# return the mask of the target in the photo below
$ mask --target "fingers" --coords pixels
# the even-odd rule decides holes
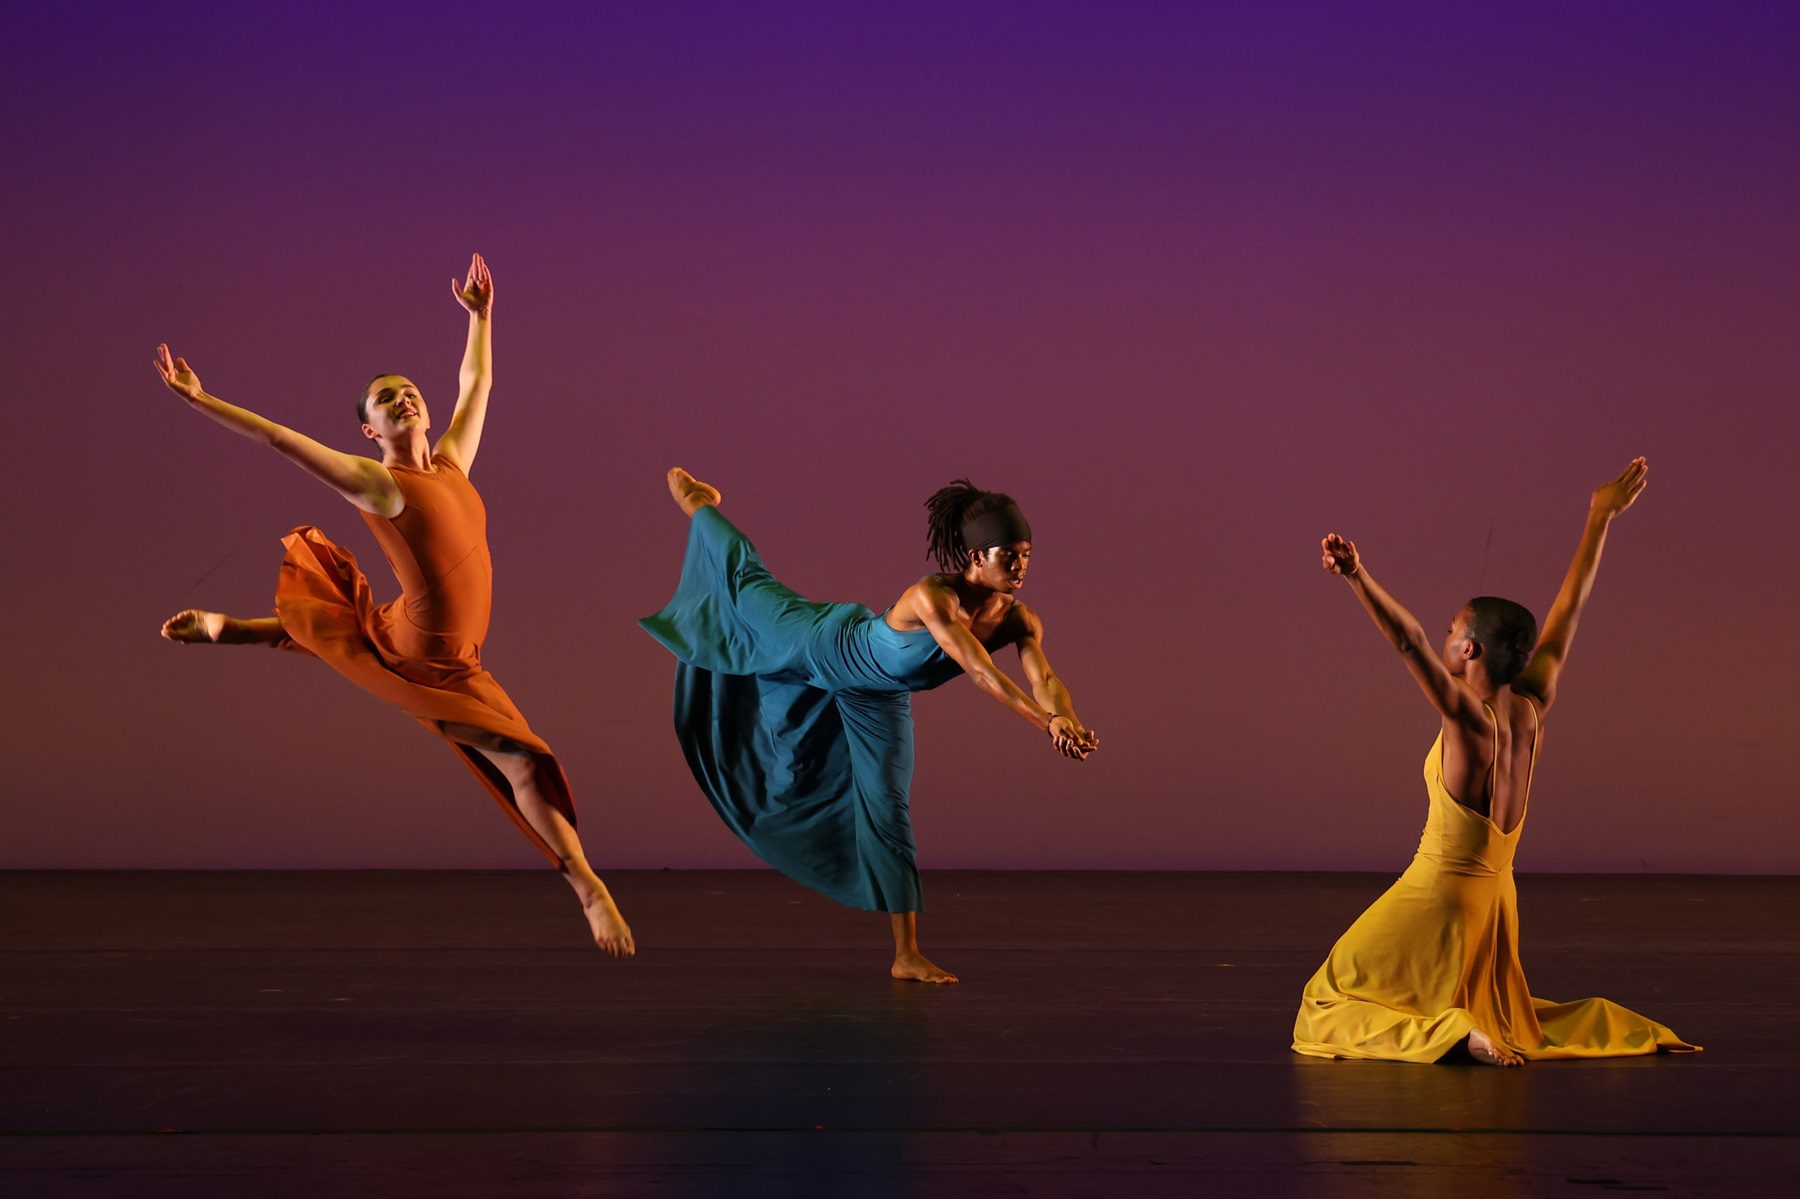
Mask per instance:
[[[1321,540],[1322,568],[1328,572],[1342,574],[1356,561],[1356,549],[1354,544],[1336,533],[1331,533]]]

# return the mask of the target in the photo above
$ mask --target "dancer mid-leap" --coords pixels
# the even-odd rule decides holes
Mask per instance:
[[[888,912],[895,946],[891,977],[933,983],[958,981],[921,954],[916,934],[921,894],[907,805],[914,758],[910,692],[937,687],[960,673],[1045,734],[1058,753],[1083,760],[1098,747],[1043,653],[1041,621],[1017,597],[1031,558],[1031,531],[1013,500],[957,481],[928,500],[929,545],[943,573],[917,581],[880,616],[858,603],[810,603],[773,579],[748,539],[718,512],[719,492],[676,467],[668,474],[669,490],[692,522],[679,589],[664,611],[640,623],[678,658],[674,722],[691,770],[724,821],[758,856],[790,877],[848,906]],[[992,653],[1009,644],[1016,648],[1032,691],[1029,695],[993,664]]]
[[[1540,638],[1531,612],[1510,600],[1478,596],[1456,613],[1440,654],[1414,617],[1373,579],[1353,543],[1333,533],[1321,542],[1323,568],[1343,578],[1401,657],[1441,719],[1441,732],[1423,764],[1430,809],[1417,856],[1397,882],[1350,926],[1305,989],[1294,1030],[1293,1050],[1313,1056],[1430,1063],[1455,1050],[1486,1064],[1517,1065],[1528,1059],[1622,1056],[1695,1049],[1652,1020],[1602,998],[1558,1003],[1532,997],[1522,968],[1513,863],[1543,732],[1612,520],[1631,506],[1647,480],[1647,463],[1640,457],[1593,493],[1585,530]]]
[[[604,884],[589,866],[576,834],[574,809],[566,777],[547,744],[536,735],[479,658],[490,617],[492,573],[483,503],[468,478],[482,436],[492,377],[491,318],[494,288],[486,263],[476,254],[463,283],[451,282],[456,300],[470,315],[455,414],[434,449],[427,440],[430,419],[423,395],[408,377],[384,373],[370,382],[356,404],[364,435],[380,449],[381,461],[338,451],[207,393],[188,363],[160,345],[155,365],[164,382],[193,408],[238,434],[267,445],[324,483],[361,511],[402,586],[401,597],[378,607],[353,556],[307,525],[285,536],[274,617],[243,619],[200,610],[184,610],[164,622],[162,636],[178,642],[277,646],[317,656],[363,689],[408,713],[445,738],[535,845],[556,864],[581,901],[594,941],[614,957],[634,954],[633,936]]]

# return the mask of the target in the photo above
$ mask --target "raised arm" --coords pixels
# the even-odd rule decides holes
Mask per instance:
[[[1482,719],[1479,701],[1453,678],[1417,619],[1372,578],[1353,543],[1333,532],[1321,541],[1322,563],[1324,570],[1344,577],[1357,598],[1392,646],[1401,654],[1403,662],[1432,705],[1447,719],[1476,722]]]
[[[1538,700],[1541,712],[1548,712],[1555,699],[1559,677],[1573,641],[1581,613],[1593,586],[1611,520],[1629,508],[1647,483],[1647,459],[1640,457],[1633,459],[1615,479],[1596,489],[1591,498],[1589,513],[1578,547],[1543,627],[1538,644],[1529,663],[1512,684],[1515,690],[1530,694]]]
[[[1079,725],[1070,714],[1036,702],[994,664],[988,651],[966,626],[956,619],[957,601],[953,591],[934,580],[925,580],[911,588],[903,600],[931,633],[939,646],[955,661],[978,688],[1050,736],[1058,751],[1072,758],[1085,758],[1094,748],[1075,733]]]
[[[382,464],[362,456],[339,452],[287,427],[207,393],[185,359],[172,356],[166,344],[161,345],[153,362],[162,381],[191,407],[239,435],[269,446],[326,484],[358,508],[378,515],[395,516],[404,508],[404,499],[393,477]]]
[[[450,458],[466,475],[470,472],[480,444],[492,381],[492,314],[494,287],[487,265],[481,255],[475,253],[463,284],[452,281],[453,296],[469,315],[467,341],[459,375],[459,396],[450,424],[437,444],[436,452]]]

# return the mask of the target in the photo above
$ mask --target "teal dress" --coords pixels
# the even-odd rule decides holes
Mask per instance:
[[[812,603],[776,581],[749,540],[712,506],[693,515],[679,588],[663,611],[639,623],[677,657],[673,723],[692,773],[727,826],[763,860],[791,878],[849,907],[894,912],[920,911],[921,893],[907,803],[915,756],[909,693],[934,688],[962,673],[927,630],[896,631],[878,614],[857,603]]]

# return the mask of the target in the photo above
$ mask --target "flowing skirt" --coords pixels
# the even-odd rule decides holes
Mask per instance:
[[[1462,873],[1420,854],[1395,884],[1353,923],[1306,986],[1294,1029],[1293,1050],[1312,1056],[1430,1063],[1461,1044],[1475,1028],[1527,1059],[1607,1057],[1696,1050],[1663,1025],[1601,997],[1561,1003],[1531,996],[1520,960],[1516,889],[1511,869],[1495,874]]]
[[[548,745],[534,733],[501,686],[479,663],[479,645],[445,634],[420,630],[407,619],[399,600],[376,606],[370,588],[353,555],[312,526],[301,526],[282,539],[286,550],[277,585],[275,610],[286,638],[281,647],[316,656],[364,691],[412,716],[444,739],[536,847],[560,868],[561,858],[520,813],[510,783],[475,747],[528,755],[534,760],[540,794],[574,826],[575,812],[567,777]]]
[[[859,643],[857,622],[881,619],[860,604],[819,604],[804,599],[772,578],[750,541],[713,508],[693,517],[680,587],[665,611],[640,623],[678,658],[673,705],[676,735],[694,777],[725,824],[762,860],[795,880],[849,907],[892,912],[918,911],[923,906],[908,805],[915,756],[909,694],[843,649]],[[867,683],[862,686],[820,686],[827,680]]]

